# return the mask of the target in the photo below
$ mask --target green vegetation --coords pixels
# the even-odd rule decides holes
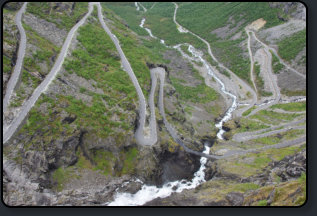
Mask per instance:
[[[180,5],[177,14],[177,19],[180,24],[201,36],[211,42],[212,36],[210,32],[218,28],[228,25],[232,28],[236,26],[236,23],[242,22],[242,25],[235,31],[230,35],[226,36],[229,38],[237,32],[241,31],[248,24],[260,18],[262,18],[267,21],[266,26],[267,28],[283,23],[278,17],[278,14],[283,14],[282,9],[276,8],[271,8],[267,2],[234,2],[230,3],[224,2],[188,2]],[[229,22],[229,17],[233,18],[234,22]]]
[[[101,171],[102,174],[106,176],[110,175],[111,176],[119,176],[127,174],[133,174],[137,161],[138,150],[135,146],[126,150],[121,150],[118,156],[109,151],[102,149],[94,149],[90,151],[92,158],[89,160],[85,157],[80,149],[77,150],[76,155],[78,159],[77,163],[73,166],[82,169],[91,169],[97,171]],[[115,167],[117,163],[123,164],[122,165],[121,169],[116,169]]]
[[[250,114],[255,108],[256,110],[256,106],[253,106],[247,110],[241,114],[243,115],[241,116],[246,116]]]
[[[11,107],[19,107],[21,106],[23,102],[26,97],[25,93],[23,88],[20,88],[16,90],[16,98],[11,99],[10,106]]]
[[[252,84],[251,80],[250,79],[250,62],[249,58],[247,58],[243,57],[243,50],[240,46],[240,43],[246,39],[246,36],[242,36],[242,37],[236,40],[221,40],[215,41],[216,39],[215,37],[210,45],[213,47],[214,52],[217,56],[218,57],[218,61],[222,63],[237,75],[241,78],[245,80],[250,84]]]
[[[264,97],[273,95],[272,92],[268,92],[264,90],[264,82],[261,76],[260,75],[260,65],[258,65],[257,62],[254,66],[255,76],[255,83],[257,87],[258,91],[258,92],[261,96],[265,96]]]
[[[68,9],[59,10],[61,9],[56,5],[58,3],[50,2],[30,2],[26,8],[26,12],[28,12],[38,16],[39,17],[57,25],[60,29],[64,29],[65,28],[68,32],[83,15],[88,12],[88,2],[75,2],[74,8],[72,9],[73,6],[71,2],[67,2],[61,3],[66,5],[68,5]]]
[[[278,51],[280,56],[287,61],[291,61],[292,60],[297,56],[299,52],[303,50],[303,49],[306,45],[306,29],[303,30],[298,32],[294,34],[289,37],[284,38],[283,40],[278,43],[278,47],[279,47]]]
[[[27,122],[23,127],[21,131],[32,135],[36,133],[44,134],[42,142],[46,144],[57,138],[57,134],[71,135],[74,131],[74,127],[67,124],[62,124],[59,115],[50,115],[54,109],[55,114],[65,111],[72,115],[76,116],[76,120],[71,124],[78,126],[76,128],[86,128],[100,137],[106,137],[115,134],[117,140],[124,137],[123,133],[113,132],[117,128],[123,131],[131,131],[133,127],[129,122],[128,113],[119,110],[131,110],[135,103],[136,93],[132,83],[129,78],[126,72],[120,69],[120,60],[114,51],[114,46],[109,38],[100,26],[88,24],[79,29],[78,39],[82,48],[76,49],[71,57],[66,59],[64,65],[65,69],[69,72],[73,72],[87,79],[92,79],[96,81],[96,86],[104,91],[106,94],[99,94],[92,92],[87,92],[81,88],[82,93],[87,93],[91,98],[91,104],[88,104],[71,96],[63,95],[56,95],[56,100],[51,99],[43,94],[31,110]],[[49,112],[43,113],[39,111],[39,106],[44,103],[48,105]],[[112,121],[110,118],[114,115],[117,115],[121,121]],[[34,139],[27,145],[30,146],[39,140]],[[113,107],[122,108],[109,111]],[[101,43],[94,43],[97,39]]]
[[[212,59],[212,57],[207,53],[208,54],[204,54],[203,58],[206,60],[208,60],[206,61],[210,63],[210,65],[214,66],[218,66],[218,63]]]
[[[282,88],[281,93],[287,96],[306,96],[306,90],[295,90],[295,91],[283,89]]]
[[[267,21],[265,28],[266,27],[270,27],[283,23],[278,17],[278,13],[280,16],[285,13],[280,8],[271,8],[267,2],[235,2],[231,3],[225,2],[199,2],[191,3],[187,3],[182,3],[179,7],[177,14],[177,21],[183,26],[207,40],[212,48],[214,53],[220,62],[221,62],[240,77],[250,83],[251,83],[249,75],[250,67],[249,59],[242,55],[244,51],[241,47],[241,42],[246,39],[246,35],[244,32],[241,38],[236,40],[231,40],[230,38],[239,31],[243,31],[244,27],[257,19],[262,18]],[[227,26],[231,29],[237,27],[237,23],[241,23],[236,30],[221,39],[216,36],[217,35],[210,32],[221,27]],[[261,7],[261,11],[257,9]]]
[[[259,112],[252,116],[250,117],[253,119],[257,119],[265,123],[270,124],[278,124],[295,119],[296,117],[300,116],[300,114],[292,113],[293,114],[283,113],[279,113],[272,111],[264,110],[260,110]]]
[[[134,147],[130,149],[126,152],[123,152],[122,150],[121,154],[123,159],[123,168],[121,172],[122,175],[126,174],[130,174],[133,173],[136,166],[137,159],[138,153],[138,149],[135,147]]]
[[[185,106],[184,111],[190,115],[191,117],[192,115],[192,111],[194,110],[193,107],[186,105],[186,108]]]
[[[111,100],[107,96],[103,95],[94,94],[92,104],[91,106],[87,106],[85,103],[70,96],[65,96],[59,95],[59,102],[66,103],[70,105],[65,109],[68,113],[78,116],[74,123],[79,127],[85,127],[90,128],[100,137],[106,137],[114,133],[114,129],[119,127],[125,131],[132,130],[133,125],[130,125],[126,119],[127,115],[126,113],[122,113],[116,110],[110,112],[109,109],[103,101],[107,100],[108,107],[114,106],[117,104],[126,110],[128,105],[127,103],[118,103],[118,98]],[[118,115],[120,118],[123,117],[124,121],[111,121],[110,119],[114,114]],[[116,135],[119,136],[119,134]]]
[[[157,2],[155,7],[147,12],[146,17],[145,27],[149,27],[154,35],[161,39],[164,39],[167,45],[174,45],[182,43],[188,43],[192,44],[195,48],[202,49],[207,49],[206,45],[200,40],[191,34],[189,33],[181,33],[177,30],[177,26],[173,21],[173,17],[175,8],[174,4],[170,2]]]
[[[239,125],[240,125],[238,129],[237,127],[237,132],[239,132],[254,131],[270,127],[264,124],[261,124],[260,122],[249,119],[243,118],[242,117],[239,121]]]
[[[255,190],[259,188],[260,188],[260,186],[256,184],[252,183],[240,183],[242,184],[238,184],[234,185],[234,189],[235,191],[246,192],[251,190]]]
[[[165,46],[163,45],[157,40],[150,41],[146,40],[140,40],[135,34],[128,30],[125,25],[117,20],[121,20],[110,10],[106,7],[104,7],[104,13],[107,13],[107,18],[114,22],[110,26],[112,33],[116,35],[125,54],[130,63],[143,91],[144,94],[147,98],[150,81],[150,73],[149,69],[145,63],[164,64],[169,62],[163,58],[163,54],[166,50]]]
[[[3,24],[7,24],[10,28],[3,28],[2,30],[3,34],[3,42],[2,40],[3,46],[3,53],[2,58],[3,66],[2,70],[4,74],[8,74],[12,72],[10,71],[14,69],[11,63],[11,59],[13,59],[13,55],[14,53],[10,51],[12,50],[7,50],[6,46],[9,45],[13,47],[14,49],[17,45],[18,41],[16,37],[15,38],[13,33],[17,31],[17,27],[14,23],[14,15],[15,11],[8,10],[4,8],[3,9]],[[9,2],[5,3],[8,4],[13,4],[15,3]]]
[[[271,206],[283,206],[281,205],[288,206],[298,206],[303,204],[306,200],[306,174],[302,172],[302,176],[296,180],[282,183],[278,185],[275,190],[273,202],[272,201]]]
[[[266,145],[271,145],[279,143],[281,139],[280,136],[271,136],[267,137],[263,137],[252,140],[254,141],[252,142],[259,143]]]
[[[301,177],[298,178],[298,183],[300,184],[301,190],[303,193],[303,195],[299,197],[298,198],[295,202],[295,204],[300,205],[304,204],[306,200],[306,184],[307,182],[306,177],[306,173],[303,172],[301,176]]]
[[[24,87],[26,86],[30,87],[34,89],[39,85],[50,69],[52,67],[53,63],[51,59],[59,52],[60,48],[56,46],[51,42],[42,37],[35,31],[29,26],[23,23],[24,30],[25,28],[28,43],[29,43],[37,47],[37,49],[32,51],[32,55],[28,57],[27,55],[24,59],[24,62],[22,70],[22,83],[17,90],[17,97],[11,104],[12,107],[16,107],[21,106],[25,98],[31,95],[26,94]],[[39,66],[45,64],[47,69]]]
[[[65,181],[65,172],[63,168],[61,167],[57,169],[53,174],[53,180],[57,182],[58,186],[57,184],[57,190],[60,191],[63,189],[63,184],[61,183]]]
[[[95,150],[93,154],[93,160],[96,164],[96,167],[95,165],[94,170],[101,170],[103,174],[107,176],[112,174],[112,169],[115,164],[115,161],[116,159],[112,152],[103,150]]]
[[[269,136],[258,138],[253,140],[254,143],[260,143],[266,145],[271,145],[279,143],[283,140],[290,140],[299,136],[299,135],[303,135],[305,132],[305,130],[301,129],[293,129],[295,130],[290,130],[276,134],[276,135]]]
[[[218,93],[213,89],[207,86],[203,83],[200,84],[194,87],[188,86],[181,84],[181,81],[175,78],[171,77],[171,81],[176,90],[176,92],[180,95],[180,99],[183,100],[190,101],[196,103],[205,103],[216,100],[218,97]]]
[[[248,177],[262,172],[262,169],[266,167],[270,162],[274,161],[278,161],[282,160],[285,156],[292,155],[302,150],[306,145],[302,145],[300,146],[292,146],[278,149],[274,148],[265,150],[255,153],[250,153],[242,156],[238,156],[225,160],[219,160],[217,161],[219,168],[226,172],[232,173],[237,175],[241,177]]]
[[[280,61],[276,55],[270,50],[272,57],[272,68],[274,73],[277,74],[278,74],[285,68],[283,64],[281,63],[280,62]]]
[[[73,166],[75,166],[81,169],[92,169],[93,167],[93,166],[89,160],[85,157],[79,147],[77,151],[76,150],[76,155],[78,159],[76,164]]]
[[[102,4],[110,9],[115,12],[115,14],[121,18],[121,20],[125,20],[122,22],[126,23],[127,27],[138,34],[138,35],[147,36],[148,34],[144,29],[139,26],[141,22],[143,14],[141,11],[137,11],[134,2],[104,2]]]
[[[70,167],[66,168],[60,167],[59,168],[55,170],[52,174],[52,178],[56,185],[56,188],[58,192],[63,190],[63,189],[65,185],[68,181],[76,176],[72,168]]]
[[[267,206],[267,200],[260,200],[257,205],[260,206]]]
[[[146,9],[150,9],[156,2],[141,2],[141,3]]]
[[[295,111],[293,112],[300,111],[306,111],[306,102],[293,102],[289,103],[281,104],[276,104],[270,107],[272,109],[282,109],[286,111]]]
[[[191,57],[193,55],[188,51],[188,47],[190,46],[184,44],[183,43],[180,47],[182,51],[186,54]]]
[[[230,78],[231,76],[229,72],[223,68],[218,66],[217,64],[216,66],[217,70],[222,74],[223,74],[228,77]]]
[[[8,56],[3,55],[2,57],[3,67],[3,73],[6,74],[10,73],[12,69],[11,65],[11,61]]]

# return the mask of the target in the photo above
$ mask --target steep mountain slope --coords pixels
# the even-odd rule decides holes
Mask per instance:
[[[301,4],[278,3],[176,3],[152,2],[146,3],[112,2],[98,3],[72,2],[60,3],[32,2],[27,4],[26,11],[22,18],[27,40],[20,79],[14,91],[7,110],[3,115],[4,135],[20,113],[24,111],[23,106],[51,72],[73,27],[84,21],[75,32],[65,53],[65,58],[53,81],[43,90],[28,114],[11,137],[3,145],[3,162],[4,202],[9,205],[111,205],[115,204],[154,205],[280,205],[285,206],[301,205],[306,199],[306,100],[305,96],[306,80],[306,58],[305,15]],[[14,16],[23,4],[7,3],[4,10],[4,70],[3,89],[5,89],[15,64],[19,41],[18,32],[14,23]],[[157,140],[150,144],[140,143],[136,134],[142,116],[140,95],[131,74],[135,75],[145,99],[145,125],[139,136],[150,137],[154,128],[157,133]],[[111,32],[106,32],[99,19],[98,8],[103,15],[105,23]],[[124,63],[120,48],[129,63]],[[127,70],[127,64],[131,66],[132,73]],[[152,125],[153,109],[156,116]]]

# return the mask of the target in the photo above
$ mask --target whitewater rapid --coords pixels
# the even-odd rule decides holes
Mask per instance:
[[[181,53],[183,57],[188,58],[192,60],[197,60],[201,62],[207,70],[207,73],[215,79],[217,83],[221,86],[221,91],[232,99],[232,103],[228,110],[226,112],[223,118],[215,125],[219,130],[217,134],[217,138],[222,140],[223,139],[223,135],[225,131],[222,128],[224,122],[228,121],[232,117],[232,113],[237,107],[237,97],[228,91],[226,89],[224,84],[215,74],[212,68],[202,56],[202,54],[198,51],[191,45],[188,45],[188,50],[192,55],[195,59],[192,58],[183,52],[180,48],[181,44],[172,47],[178,49]]]
[[[201,157],[200,161],[201,165],[199,170],[194,174],[194,178],[190,181],[184,179],[166,183],[161,187],[159,188],[155,186],[143,185],[141,189],[137,193],[133,194],[127,193],[117,193],[114,198],[114,201],[105,204],[109,206],[129,206],[142,205],[154,199],[159,198],[164,198],[170,196],[174,192],[180,193],[185,189],[192,189],[196,187],[201,183],[205,182],[205,175],[204,171],[206,167],[205,168],[206,161],[207,163],[207,158]],[[202,153],[208,154],[210,149],[207,145]],[[144,183],[138,179],[135,181]]]
[[[199,170],[195,173],[193,179],[190,181],[184,179],[166,183],[162,187],[158,187],[153,185],[143,185],[141,189],[134,194],[126,193],[116,193],[112,202],[105,203],[110,206],[127,206],[142,205],[154,199],[159,198],[164,198],[170,196],[174,192],[181,192],[185,189],[192,189],[196,187],[201,183],[205,182],[205,175],[204,171],[206,167],[204,166],[207,162],[207,158],[202,156],[200,160],[200,166]],[[219,123],[216,124],[216,127],[220,129],[216,136],[220,139],[223,139],[222,135],[225,132],[222,128],[223,123],[228,120],[232,117],[232,112],[237,108],[236,96],[227,91],[224,84],[214,73],[212,69],[209,65],[206,60],[202,58],[202,54],[195,50],[195,48],[191,45],[189,45],[188,50],[196,59],[203,63],[207,70],[209,75],[213,76],[215,80],[219,83],[221,87],[221,91],[225,94],[229,96],[233,99],[233,103]],[[150,29],[144,27],[145,19],[143,17],[139,26],[147,31],[150,36],[155,39],[159,39],[153,35]],[[203,153],[205,154],[209,154],[210,147],[205,145]],[[181,44],[172,47],[173,48],[181,51],[179,48]],[[172,48],[166,45],[164,40],[160,39],[161,43],[167,47]],[[183,56],[187,54],[181,52]],[[144,183],[138,179],[136,181]]]
[[[217,138],[223,140],[223,135],[226,131],[222,129],[223,123],[231,119],[233,111],[237,108],[237,97],[233,94],[226,90],[226,88],[224,84],[215,74],[213,70],[206,60],[203,58],[201,53],[196,50],[193,46],[189,44],[184,45],[188,45],[188,50],[196,59],[197,60],[201,62],[207,70],[208,74],[213,77],[216,81],[221,87],[221,91],[232,99],[232,103],[228,110],[226,112],[223,118],[215,125],[219,130],[217,134]],[[172,47],[166,45],[164,40],[158,38],[152,34],[151,30],[143,26],[145,22],[146,18],[142,18],[141,23],[139,26],[147,31],[152,38],[157,39],[168,48],[173,48],[179,50],[182,55],[182,56],[192,60],[194,59],[187,55],[179,48],[182,44],[178,44]],[[188,31],[183,29],[181,26],[177,25],[178,27],[179,32],[183,33],[187,33]]]

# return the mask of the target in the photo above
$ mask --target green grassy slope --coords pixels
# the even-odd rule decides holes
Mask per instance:
[[[39,17],[48,21],[49,22],[55,23],[59,28],[63,29],[65,28],[68,32],[84,14],[88,12],[88,2],[75,2],[74,8],[70,2],[63,2],[64,6],[65,6],[64,9],[59,8],[57,4],[53,2],[30,2],[27,6],[26,12],[28,12],[38,16]]]
[[[268,3],[262,2],[235,2],[231,3],[227,2],[214,2],[212,3],[202,2],[200,3],[184,3],[180,4],[177,15],[177,21],[186,28],[206,39],[210,44],[218,60],[224,64],[235,73],[242,78],[250,83],[249,71],[250,69],[250,63],[248,57],[242,55],[243,51],[241,47],[241,42],[247,38],[246,34],[244,32],[238,40],[230,40],[231,37],[240,31],[243,31],[244,27],[257,19],[262,18],[267,21],[265,27],[271,27],[282,23],[276,15],[282,11],[277,8],[270,8]],[[221,39],[216,34],[210,33],[214,30],[228,25],[229,29],[237,28],[235,30],[228,34],[225,38]],[[240,27],[236,24],[240,22]],[[235,22],[231,23],[232,19]]]

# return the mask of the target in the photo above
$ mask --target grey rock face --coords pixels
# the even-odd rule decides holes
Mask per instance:
[[[242,193],[234,192],[230,192],[232,193],[228,193],[226,196],[226,199],[229,201],[232,206],[241,206],[243,204],[244,198],[244,197]]]
[[[59,29],[55,24],[47,21],[43,19],[37,17],[32,14],[27,13],[24,17],[24,22],[28,25],[34,30],[41,36],[47,39],[60,48],[63,44],[64,40],[67,36],[67,32],[63,29]]]

